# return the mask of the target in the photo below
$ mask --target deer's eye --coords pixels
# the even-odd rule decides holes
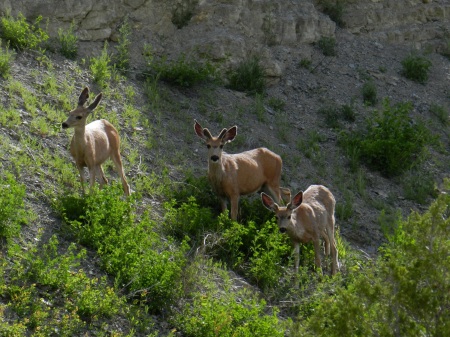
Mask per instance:
[[[78,120],[81,120],[82,118],[82,116],[76,116],[77,121]]]
[[[222,143],[219,147],[220,147],[221,150],[223,147]]]
[[[210,149],[211,147],[211,145],[207,144],[207,148]]]
[[[288,215],[287,218],[289,221],[291,219],[291,215]]]

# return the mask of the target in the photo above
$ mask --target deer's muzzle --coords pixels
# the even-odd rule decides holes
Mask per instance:
[[[62,124],[62,128],[65,129],[69,127],[67,123],[63,122]]]
[[[219,160],[219,156],[215,155],[211,156],[210,158],[213,162],[217,162]]]
[[[282,227],[283,228],[279,228],[280,233],[284,233],[288,230],[287,229]]]

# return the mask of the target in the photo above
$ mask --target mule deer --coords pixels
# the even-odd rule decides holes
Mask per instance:
[[[321,185],[311,185],[304,193],[300,191],[293,197],[290,203],[285,207],[280,206],[275,203],[271,197],[264,193],[261,194],[262,202],[264,206],[276,214],[277,221],[280,232],[287,233],[294,245],[295,259],[295,270],[298,271],[299,263],[299,244],[304,243],[313,242],[315,254],[315,266],[321,268],[320,247],[320,239],[323,238],[325,242],[325,254],[330,255],[331,248],[332,267],[331,272],[332,276],[337,272],[338,266],[338,253],[334,236],[335,216],[334,218],[335,204],[335,198],[329,189]]]
[[[217,137],[213,137],[208,129],[203,127],[195,120],[194,128],[198,137],[205,141],[208,149],[208,177],[213,189],[220,199],[221,203],[222,212],[227,209],[227,197],[230,201],[231,207],[231,219],[237,220],[239,199],[241,195],[253,193],[262,189],[271,194],[278,202],[281,200],[280,183],[282,165],[282,161],[280,156],[265,148],[259,148],[236,154],[228,154],[223,152],[223,148],[226,143],[233,141],[237,134],[237,125],[228,129],[224,128]]]
[[[81,184],[84,192],[84,183],[83,168],[88,167],[90,178],[90,187],[92,188],[95,183],[96,174],[99,178],[101,187],[109,182],[105,176],[101,165],[109,158],[114,162],[117,171],[121,178],[124,191],[127,196],[130,195],[130,188],[126,180],[122,164],[120,152],[120,140],[118,132],[112,124],[103,119],[94,121],[86,125],[86,120],[89,115],[98,105],[102,97],[102,93],[98,94],[90,105],[86,107],[84,105],[89,97],[89,89],[85,86],[80,95],[78,101],[78,106],[74,110],[70,111],[68,119],[62,123],[62,129],[73,127],[75,131],[70,144],[70,152],[74,160],[80,175]]]

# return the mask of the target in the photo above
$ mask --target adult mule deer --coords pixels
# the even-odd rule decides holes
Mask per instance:
[[[213,189],[220,199],[222,211],[227,210],[227,199],[230,199],[231,209],[231,219],[237,220],[239,199],[241,195],[253,193],[262,189],[274,197],[279,203],[281,199],[280,184],[282,165],[282,161],[280,156],[265,148],[258,148],[236,154],[228,154],[223,152],[223,148],[226,143],[233,141],[237,134],[237,125],[228,129],[224,128],[217,137],[214,137],[207,128],[204,128],[195,120],[194,128],[197,136],[204,140],[208,149],[208,177]]]
[[[100,187],[109,182],[105,176],[101,165],[109,158],[114,162],[117,171],[121,178],[124,191],[127,196],[130,195],[130,188],[126,180],[122,164],[120,152],[120,138],[118,133],[114,126],[108,121],[103,119],[94,121],[86,125],[86,120],[89,115],[98,105],[102,97],[102,93],[99,93],[91,104],[86,107],[84,106],[89,96],[89,89],[85,86],[80,95],[78,101],[78,105],[74,110],[70,111],[68,119],[61,124],[63,129],[74,127],[74,133],[70,145],[70,151],[80,175],[81,184],[84,192],[84,183],[83,168],[88,167],[90,178],[90,187],[92,188],[95,183],[96,175],[100,180]]]
[[[335,207],[335,198],[329,189],[321,185],[311,185],[305,192],[299,191],[286,206],[280,206],[274,202],[272,198],[263,192],[261,195],[262,203],[267,208],[276,214],[277,221],[280,232],[286,232],[290,238],[294,246],[295,258],[295,270],[298,271],[299,263],[299,244],[304,243],[313,242],[315,254],[315,266],[321,268],[320,247],[320,239],[323,238],[325,242],[325,254],[329,256],[331,251],[332,265],[331,274],[334,275],[338,269],[338,254],[334,234],[335,219],[334,215]]]

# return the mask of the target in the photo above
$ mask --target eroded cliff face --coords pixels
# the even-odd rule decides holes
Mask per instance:
[[[134,54],[139,55],[144,45],[150,44],[157,54],[176,55],[182,52],[206,52],[211,59],[219,61],[228,67],[253,54],[259,55],[264,64],[269,76],[277,78],[283,73],[283,62],[274,55],[304,46],[307,54],[307,45],[317,41],[324,36],[335,36],[336,24],[326,15],[321,12],[320,1],[252,0],[52,0],[3,0],[0,4],[0,14],[10,13],[15,17],[20,11],[31,20],[41,15],[48,19],[48,30],[51,35],[55,36],[59,27],[66,28],[74,21],[79,41],[116,41],[118,34],[118,29],[126,17],[133,28],[133,42]],[[378,40],[399,43],[409,43],[418,48],[429,46],[435,50],[440,48],[450,33],[450,5],[447,0],[395,0],[346,0],[343,18],[346,29],[355,34],[365,34]]]

